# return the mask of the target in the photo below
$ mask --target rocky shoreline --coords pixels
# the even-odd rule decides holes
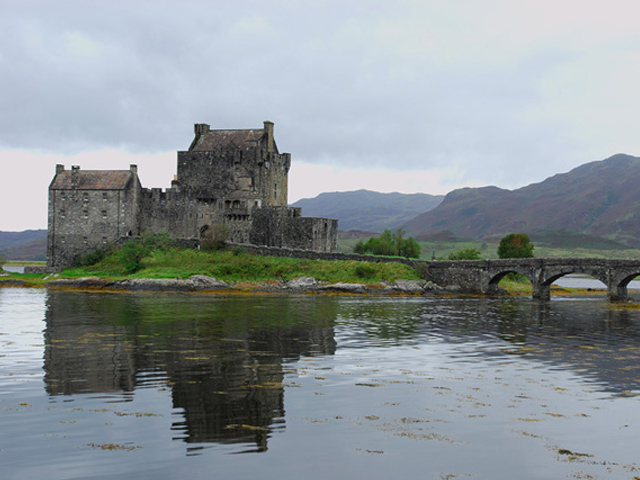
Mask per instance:
[[[229,292],[247,293],[254,292],[306,294],[324,294],[383,295],[416,295],[446,293],[460,293],[460,288],[456,286],[442,287],[423,280],[398,280],[394,282],[383,282],[378,284],[350,283],[330,283],[320,282],[312,277],[299,277],[287,281],[230,283],[204,275],[194,275],[187,279],[128,278],[116,281],[99,277],[61,278],[56,273],[45,278],[44,284],[35,285],[27,281],[10,277],[0,278],[0,287],[31,287],[36,286],[50,288],[124,292]]]

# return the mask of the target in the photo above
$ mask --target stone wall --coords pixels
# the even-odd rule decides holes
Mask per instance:
[[[138,223],[138,200],[140,193],[139,183],[135,180],[123,190],[50,190],[48,212],[49,223],[47,245],[48,267],[70,266],[77,256],[111,244],[123,236],[140,235]]]

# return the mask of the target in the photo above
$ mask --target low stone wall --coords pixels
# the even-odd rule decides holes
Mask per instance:
[[[423,261],[397,257],[385,257],[369,255],[339,253],[335,252],[330,253],[274,247],[263,246],[259,246],[248,244],[240,244],[228,243],[229,248],[240,248],[245,252],[263,256],[267,256],[304,259],[319,260],[360,261],[378,263],[382,262],[387,263],[393,262],[398,263],[403,263],[413,267],[425,262]]]

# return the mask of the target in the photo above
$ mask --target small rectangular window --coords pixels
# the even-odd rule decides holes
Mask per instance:
[[[84,236],[83,239],[83,243],[85,243],[85,245],[88,241],[88,237]]]
[[[89,200],[89,194],[84,192],[83,197],[84,202],[88,202]]]
[[[108,198],[108,194],[105,192],[103,192],[102,197],[103,197],[103,201],[106,201]]]
[[[63,192],[61,194],[61,199],[62,201],[66,201],[66,194],[67,193]]]
[[[66,211],[63,209],[61,209],[60,212],[60,216],[64,218],[66,215]]]
[[[102,210],[102,217],[106,219],[107,217],[107,212],[106,210]]]
[[[83,210],[83,214],[84,218],[88,218],[89,215],[88,210],[84,209],[86,210]]]

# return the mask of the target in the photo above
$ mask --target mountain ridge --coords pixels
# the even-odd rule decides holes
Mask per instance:
[[[536,233],[551,230],[564,230],[598,236],[622,242],[630,246],[640,246],[640,177],[640,158],[624,154],[616,154],[606,159],[583,164],[565,173],[559,173],[542,181],[514,190],[507,190],[496,187],[464,188],[451,191],[437,207],[401,225],[412,236],[426,235],[445,230],[453,232],[456,236],[479,239],[514,232]]]
[[[302,216],[338,218],[340,230],[360,230],[379,233],[386,229],[393,229],[418,215],[435,207],[444,199],[444,195],[432,195],[424,193],[405,194],[396,192],[388,193],[382,193],[364,189],[354,191],[340,192],[324,192],[313,198],[307,198],[296,201],[290,206],[302,208]]]

